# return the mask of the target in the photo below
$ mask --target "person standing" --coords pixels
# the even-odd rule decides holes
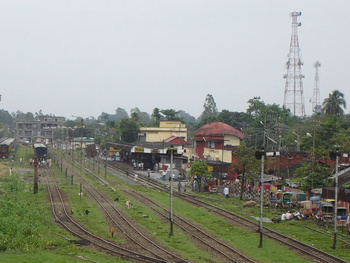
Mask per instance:
[[[163,170],[162,175],[162,180],[165,181],[166,179],[166,172],[167,171]]]
[[[181,192],[182,185],[180,180],[179,182],[178,185],[178,192]]]
[[[229,188],[226,186],[225,185],[223,192],[227,200],[228,197],[229,199]]]
[[[147,170],[148,176],[150,179],[150,174],[151,172],[149,168]]]

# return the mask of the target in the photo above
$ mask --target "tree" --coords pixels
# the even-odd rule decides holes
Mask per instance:
[[[344,115],[344,111],[343,108],[346,109],[346,102],[344,98],[344,94],[337,90],[334,90],[330,95],[329,93],[329,97],[325,99],[322,105],[323,106],[322,111],[325,115],[339,116],[343,116]]]
[[[208,166],[205,160],[199,160],[201,161],[196,161],[192,163],[191,168],[189,172],[190,176],[196,177],[199,185],[199,190],[203,184],[202,185],[202,181],[203,179],[205,183],[209,177],[210,178],[212,176],[210,172],[208,170]]]
[[[310,163],[310,161],[304,161],[301,167],[296,169],[293,174],[298,176],[298,180],[302,183],[301,190],[309,190],[313,188],[321,188],[327,185],[327,179],[331,173],[331,168],[326,165],[318,160],[327,160],[329,152],[326,148],[322,147],[315,148],[315,156]],[[309,153],[311,157],[314,150],[310,149]]]
[[[176,120],[178,119],[174,116],[180,112],[173,110],[175,109],[165,109],[167,110],[163,110],[159,111],[164,115],[166,116],[164,117],[168,120]]]
[[[106,123],[109,119],[109,114],[107,113],[102,112],[100,116],[99,115],[98,120],[102,121]]]
[[[151,122],[150,115],[146,112],[141,112],[137,107],[133,109],[131,109],[131,118],[135,120],[141,124],[143,125],[148,124]]]
[[[233,156],[237,158],[237,163],[236,161],[233,165],[233,169],[238,172],[242,174],[241,185],[241,193],[240,200],[244,199],[243,198],[243,186],[246,182],[246,174],[250,175],[250,176],[258,174],[259,168],[259,162],[255,157],[255,152],[253,148],[254,147],[248,147],[243,141],[238,148],[237,149],[237,150],[232,152]]]
[[[244,133],[246,137],[249,137],[252,142],[255,142],[257,148],[263,147],[264,134],[275,141],[279,141],[279,135],[283,135],[282,132],[283,127],[292,127],[296,119],[290,114],[290,110],[283,108],[276,104],[266,104],[262,101],[260,97],[253,97],[255,98],[248,100],[249,106],[246,113],[248,115],[246,119],[249,125],[244,128]]]
[[[196,125],[197,129],[205,125],[213,122],[217,122],[218,120],[217,121],[217,116],[211,115],[200,119],[200,123],[199,121],[198,125]]]
[[[210,116],[216,116],[218,113],[217,107],[213,97],[211,94],[207,94],[204,105],[203,104],[204,110],[199,118],[201,119]]]
[[[152,113],[152,117],[155,118],[156,122],[159,122],[162,116],[160,113],[160,112],[159,108],[154,108]]]
[[[179,110],[178,115],[181,120],[187,124],[191,123],[195,123],[196,122],[196,118],[193,116],[192,116],[184,111],[183,110]]]
[[[124,118],[120,121],[119,125],[121,134],[121,141],[127,143],[136,142],[138,138],[139,127],[138,123],[134,120],[126,118]]]
[[[44,116],[43,111],[40,109],[37,113],[36,111],[34,115],[36,119],[37,118],[40,116]]]
[[[137,121],[139,120],[140,110],[137,108],[133,108],[135,109],[131,109],[131,118],[132,120]]]
[[[241,129],[243,129],[249,125],[247,124],[251,121],[250,116],[243,112],[231,112],[227,110],[222,110],[222,112],[218,114],[217,119],[217,121],[219,121],[227,124],[237,129],[243,128]]]
[[[123,118],[128,118],[128,114],[126,110],[122,108],[118,107],[115,112],[116,120],[116,121],[120,121]]]
[[[0,110],[0,121],[2,124],[11,125],[13,124],[13,118],[9,112],[4,110]]]

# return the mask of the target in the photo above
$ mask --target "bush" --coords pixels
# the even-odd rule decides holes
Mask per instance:
[[[40,198],[28,189],[33,186],[26,184],[20,176],[13,175],[5,178],[1,186],[3,193],[0,202],[0,251],[8,251],[12,250],[27,251],[35,249],[48,247],[52,245],[52,240],[48,234],[50,229],[49,225],[50,221],[50,216],[44,204],[40,204]]]

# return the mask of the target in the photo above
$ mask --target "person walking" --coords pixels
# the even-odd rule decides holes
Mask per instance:
[[[178,186],[178,192],[181,192],[182,186],[181,181],[179,181]]]
[[[225,185],[223,192],[227,200],[228,197],[229,199],[229,188],[226,186]]]
[[[163,170],[162,175],[162,180],[165,181],[166,179],[166,172],[167,171]]]

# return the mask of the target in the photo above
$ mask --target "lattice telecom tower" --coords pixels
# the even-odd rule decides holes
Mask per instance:
[[[321,110],[320,96],[319,81],[319,75],[318,68],[322,66],[321,65],[317,60],[314,65],[315,69],[314,87],[312,101],[312,110],[313,114],[316,114],[320,112]]]
[[[293,115],[301,116],[305,116],[305,111],[303,91],[303,85],[302,80],[305,76],[301,74],[301,67],[303,64],[301,60],[301,55],[298,38],[297,29],[302,24],[297,22],[297,17],[301,16],[301,12],[291,12],[292,22],[292,32],[290,46],[290,50],[288,56],[288,60],[286,64],[287,70],[287,74],[283,75],[286,80],[285,86],[284,101],[283,106],[288,109],[290,109]]]

